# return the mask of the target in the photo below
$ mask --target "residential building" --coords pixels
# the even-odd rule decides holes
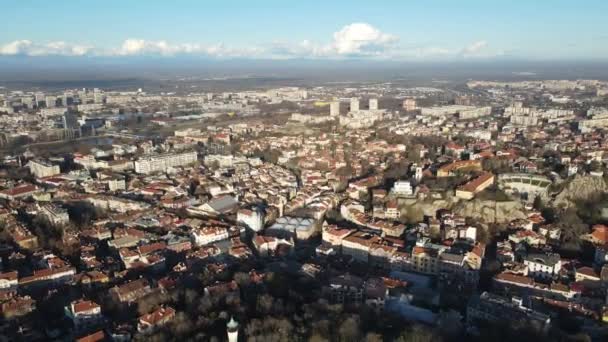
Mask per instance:
[[[164,306],[148,314],[141,316],[138,321],[138,326],[137,328],[140,333],[147,333],[151,332],[160,327],[166,324],[174,318],[176,313],[175,309],[168,307]]]
[[[340,112],[340,102],[336,101],[330,103],[330,116],[333,117],[339,116]]]
[[[262,230],[264,226],[264,214],[261,209],[256,208],[251,209],[240,209],[237,213],[237,222],[241,223],[256,232]]]
[[[378,99],[369,99],[369,110],[378,110]]]
[[[152,290],[147,280],[143,279],[139,279],[114,287],[110,289],[110,293],[116,297],[120,302],[125,303],[129,303],[134,302],[148,294],[152,292]]]
[[[170,168],[191,164],[197,161],[197,153],[193,151],[194,152],[174,153],[169,153],[157,155],[150,155],[139,158],[141,159],[136,160],[134,164],[136,173],[147,174],[158,172],[165,172]]]
[[[359,103],[359,99],[355,97],[354,97],[350,99],[350,110],[351,112],[355,112],[360,110]]]
[[[41,215],[53,225],[58,226],[64,225],[68,224],[70,219],[67,210],[54,204],[44,204],[40,208]]]
[[[72,321],[77,331],[78,330],[84,330],[94,326],[101,323],[104,319],[101,313],[101,307],[96,303],[92,301],[86,300],[78,300],[71,303],[70,306],[65,308],[66,314]]]
[[[489,172],[484,172],[479,176],[456,189],[456,197],[467,200],[473,199],[476,194],[484,190],[490,186],[494,183],[495,178],[493,174]]]
[[[467,306],[467,326],[473,329],[478,326],[479,321],[484,321],[494,323],[515,322],[528,323],[536,323],[536,325],[530,324],[530,327],[538,326],[543,331],[547,331],[550,326],[551,321],[550,316],[523,306],[521,300],[512,300],[486,292],[480,295],[472,297]]]
[[[30,171],[35,177],[40,178],[48,177],[60,174],[60,167],[47,161],[39,160],[31,160],[28,164]]]
[[[395,182],[393,187],[392,192],[396,195],[410,196],[414,194],[413,189],[409,181],[401,180],[403,181],[397,181]]]
[[[529,275],[534,277],[545,278],[551,278],[557,275],[561,269],[562,264],[559,254],[551,253],[548,254],[544,253],[530,253],[524,258],[523,263],[527,266]]]

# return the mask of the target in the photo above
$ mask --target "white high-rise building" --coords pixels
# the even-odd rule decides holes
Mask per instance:
[[[369,109],[372,110],[378,110],[378,100],[376,99],[369,99]]]
[[[352,112],[359,111],[360,107],[359,106],[359,99],[355,97],[352,97],[350,101],[350,111]]]
[[[57,97],[53,96],[46,96],[45,99],[46,107],[48,108],[52,108],[56,106],[56,103]]]
[[[45,102],[45,94],[41,92],[35,94],[35,98],[36,106],[39,106],[41,102]]]
[[[95,87],[93,95],[93,100],[95,104],[99,104],[103,103],[103,97],[104,95],[102,91]]]
[[[335,116],[339,116],[340,112],[340,102],[336,101],[330,103],[330,116],[335,117]]]
[[[67,107],[68,105],[68,100],[70,96],[71,95],[67,92],[64,92],[62,96],[62,106]]]
[[[410,98],[403,100],[403,109],[407,111],[413,111],[417,109],[417,104],[415,99]]]

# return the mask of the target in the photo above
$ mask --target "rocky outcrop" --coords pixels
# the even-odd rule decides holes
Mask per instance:
[[[426,200],[408,199],[402,199],[398,201],[401,209],[402,217],[407,217],[409,222],[419,222],[423,220],[425,216],[435,217],[438,210],[445,209],[451,209],[458,200],[454,197],[449,197],[445,199]]]
[[[428,200],[420,200],[412,199],[399,201],[402,213],[402,217],[407,217],[409,222],[417,222],[422,221],[424,216],[429,216],[434,217],[438,210],[445,209],[451,210],[455,213],[462,216],[474,218],[481,223],[489,224],[492,223],[506,223],[516,219],[524,219],[527,217],[524,205],[519,201],[514,200],[508,201],[500,201],[475,199],[468,201],[464,201],[452,196],[448,196],[444,199]]]
[[[527,217],[522,203],[518,201],[499,201],[472,199],[474,200],[460,202],[455,206],[454,211],[457,214],[466,217],[471,217],[483,223],[506,223],[516,219],[523,219]]]
[[[556,197],[554,202],[553,202],[556,207],[560,207],[567,208],[575,205],[574,201],[588,199],[590,196],[608,192],[608,186],[605,180],[601,177],[576,175]]]

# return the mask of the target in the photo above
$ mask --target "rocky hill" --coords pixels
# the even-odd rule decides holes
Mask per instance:
[[[584,200],[589,198],[590,196],[608,192],[608,186],[603,177],[586,176],[576,175],[556,197],[554,202],[553,202],[556,207],[561,207],[566,208],[574,206],[576,200]]]
[[[462,201],[455,205],[454,210],[455,213],[466,217],[471,217],[476,219],[483,223],[506,223],[515,219],[522,219],[526,218],[525,210],[523,204],[518,201],[498,201],[474,199],[469,201]]]
[[[430,216],[435,216],[437,211],[441,209],[453,210],[457,214],[468,217],[471,217],[483,223],[505,223],[518,218],[526,218],[525,210],[522,203],[515,200],[505,201],[501,201],[474,199],[469,201],[462,201],[455,197],[449,197],[445,199],[419,201],[421,200],[409,200],[401,201],[403,215],[408,217],[413,221],[419,221],[423,219],[423,215]]]

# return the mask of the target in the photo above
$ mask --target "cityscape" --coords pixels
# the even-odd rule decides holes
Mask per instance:
[[[553,47],[558,38],[536,46],[532,37],[504,36],[505,43],[463,40],[464,47],[409,49],[390,9],[394,4],[352,4],[355,11],[387,19],[371,24],[359,20],[335,25],[331,43],[316,38],[299,44],[243,45],[233,36],[244,35],[252,42],[273,29],[265,10],[279,22],[294,21],[322,4],[293,4],[301,14],[279,18],[292,8],[278,1],[260,1],[262,9],[240,2],[233,19],[241,18],[246,9],[260,16],[258,34],[224,22],[226,44],[172,42],[170,33],[191,28],[216,32],[186,12],[204,10],[191,1],[152,1],[142,12],[153,20],[158,16],[173,17],[148,31],[167,30],[166,40],[132,39],[124,23],[101,31],[96,21],[106,12],[95,2],[71,13],[87,13],[93,44],[76,42],[51,15],[47,33],[43,22],[20,33],[17,27],[0,34],[0,341],[368,341],[607,341],[608,333],[608,50],[589,47],[583,38],[574,52]],[[517,0],[508,6],[466,1],[456,11],[475,9],[474,15],[494,13],[497,5],[509,15],[527,6]],[[569,10],[574,20],[598,15],[563,0],[539,15],[560,17]],[[413,1],[411,13],[428,14],[439,6],[444,15],[453,4],[434,0],[425,6]],[[277,37],[316,33],[328,23],[322,13],[318,26],[277,31]],[[448,36],[468,36],[458,24],[451,33],[447,21],[436,24]],[[16,18],[30,8],[15,1],[6,6]],[[223,20],[230,9],[214,3],[207,10]],[[66,9],[41,3],[32,16]],[[126,10],[140,7],[111,0],[107,7]],[[604,38],[590,36],[599,47],[608,35],[607,26],[598,31]],[[66,41],[48,40],[51,34],[66,34]],[[511,39],[522,39],[518,49],[507,45]],[[106,42],[126,38],[120,48]]]

